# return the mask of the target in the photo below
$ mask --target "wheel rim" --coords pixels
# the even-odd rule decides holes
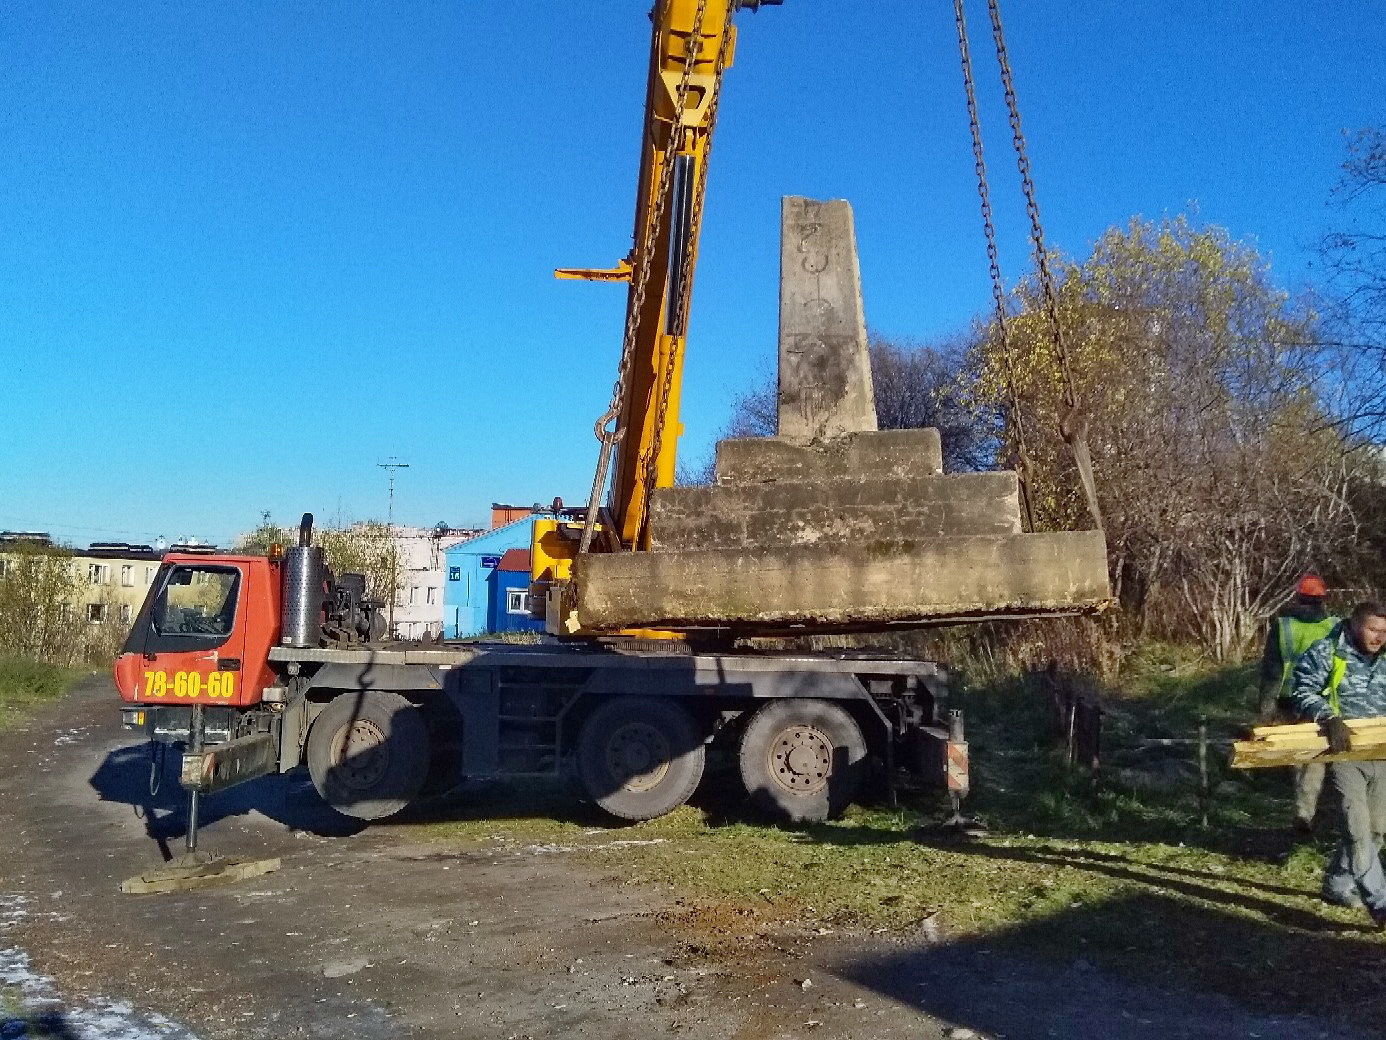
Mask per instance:
[[[389,752],[384,732],[376,723],[365,719],[357,719],[351,725],[341,727],[333,737],[330,760],[334,777],[350,788],[360,790],[368,789],[379,783],[389,767]]]
[[[827,735],[812,726],[794,725],[781,731],[768,749],[767,773],[785,790],[800,794],[812,794],[820,792],[827,787],[832,771],[833,745]]]
[[[670,748],[668,740],[660,730],[646,723],[631,722],[621,726],[611,733],[606,744],[605,760],[609,774],[624,790],[636,792],[651,790],[663,781],[669,770]]]

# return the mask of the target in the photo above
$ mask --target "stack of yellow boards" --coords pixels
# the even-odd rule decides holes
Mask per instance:
[[[1232,768],[1257,768],[1301,765],[1312,762],[1386,760],[1386,717],[1346,720],[1351,733],[1350,751],[1335,755],[1328,754],[1328,743],[1318,723],[1261,726],[1252,729],[1252,739],[1234,742]]]

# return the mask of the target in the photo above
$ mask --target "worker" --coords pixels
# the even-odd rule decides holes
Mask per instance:
[[[1326,638],[1316,641],[1300,658],[1293,671],[1291,700],[1301,715],[1321,724],[1331,754],[1342,754],[1351,748],[1351,731],[1345,720],[1386,716],[1386,661],[1382,661],[1382,650],[1386,645],[1386,605],[1370,601],[1357,604],[1347,621],[1335,626]],[[1379,853],[1386,828],[1386,761],[1335,761],[1328,764],[1328,782],[1340,797],[1340,841],[1324,877],[1323,898],[1337,905],[1365,905],[1377,927],[1386,929],[1386,879]]]
[[[1327,591],[1324,581],[1317,574],[1305,573],[1297,584],[1293,599],[1272,619],[1262,658],[1259,689],[1259,712],[1263,721],[1300,721],[1289,704],[1290,682],[1295,664],[1312,643],[1326,636],[1340,619],[1327,613],[1324,603]],[[1321,763],[1311,763],[1294,769],[1294,825],[1299,831],[1311,832],[1325,777],[1325,766]]]

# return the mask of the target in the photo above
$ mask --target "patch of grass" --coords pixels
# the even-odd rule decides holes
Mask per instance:
[[[0,731],[6,729],[25,714],[41,704],[65,694],[76,681],[88,673],[82,669],[59,666],[22,658],[0,656]]]
[[[0,1026],[10,1020],[17,1019],[23,1010],[22,991],[16,986],[0,984]]]

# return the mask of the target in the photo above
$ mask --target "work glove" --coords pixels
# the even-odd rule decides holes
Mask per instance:
[[[1322,729],[1328,741],[1328,749],[1331,754],[1341,754],[1346,752],[1350,749],[1351,731],[1342,717],[1333,716],[1322,723]]]

